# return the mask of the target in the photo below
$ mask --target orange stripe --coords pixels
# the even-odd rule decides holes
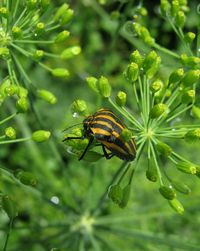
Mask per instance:
[[[113,122],[115,124],[122,129],[124,129],[124,126],[121,124],[117,123],[115,119],[108,115],[96,115],[95,118],[106,118]]]

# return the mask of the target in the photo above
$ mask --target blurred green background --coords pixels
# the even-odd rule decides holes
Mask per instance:
[[[104,75],[110,80],[113,90],[113,96],[120,90],[130,92],[131,88],[123,77],[123,72],[129,60],[130,53],[136,48],[143,53],[149,52],[150,48],[134,35],[129,32],[130,21],[134,15],[138,14],[138,6],[143,5],[148,11],[147,15],[138,17],[149,30],[158,43],[167,48],[178,52],[182,50],[180,42],[168,24],[161,17],[159,13],[159,1],[108,1],[85,0],[67,2],[74,11],[74,19],[66,26],[70,31],[71,35],[65,43],[52,45],[48,48],[52,53],[56,53],[72,45],[80,45],[82,50],[81,54],[69,60],[51,59],[44,59],[44,63],[52,67],[61,67],[69,69],[71,76],[67,79],[60,79],[52,77],[49,73],[36,64],[21,57],[22,61],[29,76],[38,87],[50,90],[56,95],[58,102],[52,106],[39,99],[32,99],[34,108],[27,113],[16,116],[15,120],[6,124],[14,126],[21,136],[26,136],[35,130],[43,129],[52,131],[52,136],[50,140],[40,144],[31,141],[1,146],[0,157],[0,165],[11,170],[22,169],[32,172],[38,180],[37,188],[33,188],[17,183],[5,173],[1,172],[0,190],[12,196],[17,206],[19,214],[14,221],[14,227],[11,233],[7,250],[12,251],[26,250],[35,251],[58,250],[103,251],[116,250],[155,251],[163,249],[163,251],[200,250],[200,234],[199,230],[200,218],[199,212],[200,208],[200,183],[197,177],[181,174],[177,177],[188,184],[192,190],[190,196],[178,195],[185,208],[185,213],[181,215],[176,214],[158,192],[158,185],[147,180],[145,176],[147,165],[145,153],[142,158],[134,178],[130,201],[126,209],[121,209],[106,198],[105,203],[100,203],[101,196],[106,192],[114,174],[121,164],[121,160],[116,158],[109,160],[101,159],[95,163],[90,163],[83,160],[79,162],[76,156],[68,154],[66,147],[62,142],[63,136],[62,130],[68,126],[81,122],[83,118],[73,118],[70,108],[71,103],[76,99],[86,99],[91,114],[106,104],[95,95],[87,86],[85,78],[90,75],[97,77]],[[200,15],[197,10],[199,1],[189,1],[190,10],[187,15],[186,30],[196,32],[199,25]],[[177,143],[172,141],[169,143],[176,146],[176,150],[194,161],[199,162],[199,144],[191,145],[184,142]],[[167,76],[179,63],[167,55],[162,53],[162,74]],[[0,250],[3,246],[9,222],[7,215],[2,211],[0,215]],[[0,111],[2,119],[12,110],[12,106],[5,103]],[[127,106],[131,109],[133,114],[138,112],[134,99],[129,98]],[[55,9],[66,1],[52,1]],[[97,215],[90,216],[91,210],[96,210]],[[171,176],[175,175],[171,169]],[[45,46],[39,49],[46,50]],[[116,16],[117,10],[120,16]]]

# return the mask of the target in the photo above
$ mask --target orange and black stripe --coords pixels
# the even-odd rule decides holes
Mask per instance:
[[[127,142],[126,142],[122,139],[120,135],[121,135],[122,131],[125,127],[122,123],[116,116],[113,112],[107,109],[100,109],[92,116],[90,116],[84,120],[85,135],[88,137],[93,137],[99,142],[103,145],[102,146],[110,150],[111,154],[116,156],[124,160],[131,161],[135,158],[136,152],[136,145],[134,139],[132,139]]]

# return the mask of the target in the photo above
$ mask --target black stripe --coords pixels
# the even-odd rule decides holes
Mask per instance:
[[[112,111],[107,110],[105,111],[100,112],[102,111],[98,112],[97,111],[94,115],[94,117],[100,115],[105,115],[110,116],[118,123],[124,127],[124,125],[122,123],[116,116]]]
[[[91,125],[91,128],[99,128],[109,132],[112,134],[113,129],[105,125],[99,124],[97,123],[95,123]]]
[[[119,126],[112,121],[107,118],[101,117],[97,118],[95,118],[94,122],[97,122],[102,121],[108,123],[113,129],[113,131],[115,131],[119,134],[121,134],[122,130]],[[94,125],[90,126],[93,127],[93,126]]]
[[[126,152],[128,153],[126,154],[131,154],[129,150],[126,145],[125,145],[123,141],[122,141],[118,138],[117,138],[113,135],[109,136],[100,134],[96,134],[94,135],[97,140],[99,139],[102,143],[103,144],[107,145],[106,144],[106,141],[112,143],[116,144],[118,146],[124,150]]]

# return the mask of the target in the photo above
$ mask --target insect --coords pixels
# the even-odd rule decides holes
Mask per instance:
[[[106,159],[110,159],[114,156],[116,156],[123,160],[130,161],[134,160],[136,153],[136,145],[134,139],[131,139],[126,143],[121,136],[122,131],[126,128],[122,123],[112,111],[108,109],[102,108],[92,115],[83,120],[84,135],[80,137],[66,137],[63,141],[74,139],[81,139],[88,138],[89,140],[88,144],[79,159],[80,161],[84,157],[87,151],[95,139],[102,147],[103,152]],[[106,151],[109,150],[109,152]]]

